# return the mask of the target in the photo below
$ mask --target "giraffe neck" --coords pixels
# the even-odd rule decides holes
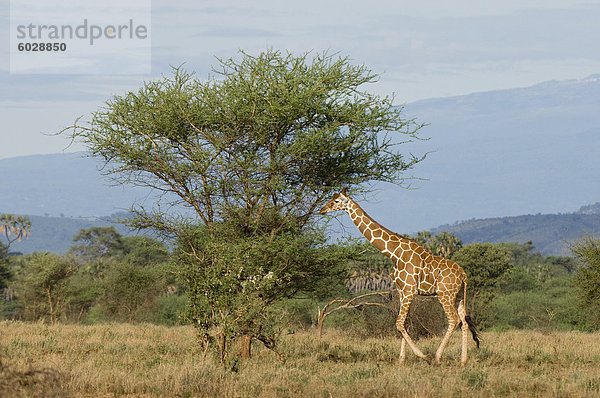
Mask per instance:
[[[346,210],[353,222],[368,241],[375,245],[380,250],[379,245],[375,244],[375,239],[380,240],[387,235],[388,239],[392,235],[398,236],[402,240],[407,240],[407,239],[389,230],[378,223],[369,216],[357,203],[350,199],[350,203]],[[383,233],[373,233],[381,231]]]

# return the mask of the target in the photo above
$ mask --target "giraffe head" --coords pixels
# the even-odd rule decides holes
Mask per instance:
[[[341,210],[346,210],[350,202],[350,198],[346,194],[346,187],[344,187],[340,193],[334,194],[331,200],[320,210],[320,214],[324,214],[329,212]]]

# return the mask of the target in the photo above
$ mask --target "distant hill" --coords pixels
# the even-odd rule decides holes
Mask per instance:
[[[96,159],[88,157],[84,152],[59,154],[26,156],[4,159],[0,159],[0,213],[25,214],[55,217],[100,217],[129,209],[133,202],[143,200],[148,196],[148,191],[137,187],[127,186],[112,186],[110,180],[102,175],[100,171],[102,164]]]
[[[600,214],[600,202],[590,205],[582,206],[578,212],[576,213],[581,214]]]
[[[568,248],[568,242],[581,237],[587,233],[600,234],[600,203],[597,204],[583,207],[577,212],[569,214],[543,214],[469,220],[451,225],[446,225],[433,229],[435,233],[447,231],[459,237],[465,244],[477,242],[491,242],[495,243],[508,242],[515,242],[524,243],[528,241],[532,241],[536,249],[545,255],[570,255]]]

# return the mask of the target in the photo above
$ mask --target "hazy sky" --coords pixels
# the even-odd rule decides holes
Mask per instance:
[[[63,151],[68,143],[64,138],[49,135],[72,123],[77,116],[89,114],[111,96],[135,89],[145,80],[155,79],[169,72],[169,66],[183,64],[202,78],[208,75],[216,57],[232,57],[241,49],[254,54],[270,47],[299,53],[327,50],[345,55],[381,74],[380,81],[371,90],[381,94],[395,93],[398,103],[404,103],[426,98],[459,95],[472,92],[526,86],[548,80],[578,79],[600,72],[600,1],[546,0],[518,0],[484,1],[480,0],[360,1],[323,1],[305,0],[296,2],[272,1],[178,1],[152,0],[152,73],[144,75],[48,75],[9,74],[9,36],[10,16],[8,0],[0,0],[0,111],[0,158]],[[68,151],[83,149],[75,144]]]

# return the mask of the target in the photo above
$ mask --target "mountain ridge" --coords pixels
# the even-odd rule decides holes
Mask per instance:
[[[449,232],[458,237],[466,244],[481,242],[501,243],[512,242],[523,243],[532,242],[535,248],[543,255],[556,255],[561,256],[570,255],[569,245],[575,240],[587,234],[600,234],[600,213],[584,213],[578,212],[563,214],[530,214],[526,215],[467,220],[450,225],[443,225],[432,229],[432,233]]]

